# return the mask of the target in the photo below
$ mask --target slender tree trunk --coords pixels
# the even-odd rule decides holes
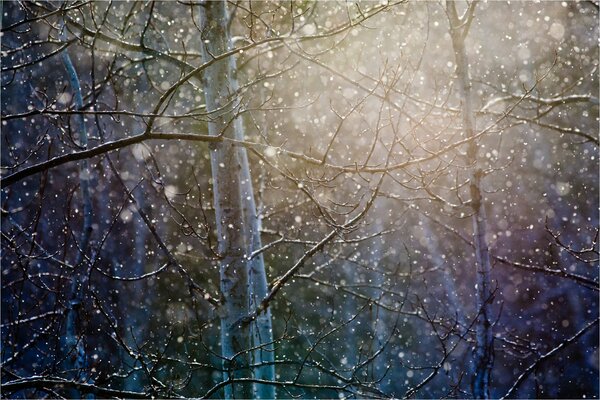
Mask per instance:
[[[260,314],[251,326],[253,341],[253,345],[256,349],[253,355],[253,360],[255,364],[259,365],[255,370],[255,378],[263,380],[273,381],[275,378],[274,351],[272,321],[270,308],[268,308]],[[250,261],[250,296],[252,309],[255,309],[267,295],[268,291],[266,274],[263,255],[261,253]],[[247,200],[249,210],[252,211],[246,215],[246,222],[251,228],[251,240],[252,244],[250,250],[254,251],[262,247],[260,236],[260,221],[256,213],[256,208],[254,204],[254,196],[250,194],[251,200]],[[260,399],[274,399],[276,396],[274,385],[254,384],[254,397]],[[251,186],[248,193],[252,193]]]
[[[247,316],[249,311],[249,264],[245,255],[247,244],[245,240],[246,227],[244,222],[242,192],[243,168],[239,150],[231,143],[222,142],[211,146],[211,164],[218,244],[218,250],[221,257],[220,264],[220,285],[223,305],[220,311],[221,321],[221,348],[225,380],[251,378],[249,350],[251,346],[250,330],[248,324],[241,323],[241,318]],[[236,139],[235,123],[231,123],[235,116],[235,105],[229,101],[232,92],[231,79],[235,70],[234,59],[229,57],[212,65],[205,70],[203,77],[203,84],[207,111],[213,113],[208,125],[209,133],[214,136],[221,135]],[[227,25],[228,19],[225,2],[205,2],[200,7],[200,25],[203,29],[201,51],[204,62],[227,51],[231,48]],[[252,384],[239,382],[225,386],[225,398],[253,398]]]
[[[92,206],[90,190],[90,181],[91,177],[88,160],[82,160],[79,169],[79,177],[83,208],[83,221],[81,234],[78,246],[78,252],[70,288],[70,297],[66,312],[65,332],[62,338],[63,364],[69,378],[79,381],[88,381],[85,370],[86,364],[85,348],[80,323],[80,312],[82,305],[82,294],[85,275],[85,253],[90,240],[92,229]],[[66,48],[61,55],[70,83],[73,93],[74,102],[77,110],[83,109],[83,100],[79,78]],[[84,115],[78,114],[79,134],[79,144],[83,149],[87,148],[88,138]],[[80,397],[79,391],[72,389],[68,393],[69,397],[76,398]],[[61,34],[63,41],[67,41],[66,32],[63,24]]]
[[[491,287],[491,267],[488,246],[485,236],[487,219],[481,193],[481,181],[482,173],[481,169],[477,164],[477,144],[475,139],[468,144],[467,155],[470,171],[470,185],[473,233],[473,240],[475,245],[476,265],[477,297],[476,343],[474,353],[474,367],[475,373],[472,383],[473,397],[487,399],[490,395],[489,390],[491,370],[493,365],[493,341],[491,321],[491,306],[493,302]],[[458,18],[455,2],[447,1],[447,8],[450,24],[452,42],[455,55],[457,77],[462,103],[462,123],[467,139],[475,136],[475,116],[473,108],[471,84],[469,73],[469,65],[465,45],[465,41],[473,16],[475,2],[471,3],[463,16]]]
[[[252,344],[254,349],[253,354],[253,363],[259,366],[254,369],[254,378],[262,380],[274,381],[275,375],[273,334],[271,310],[268,308],[261,313],[251,325]],[[255,251],[263,247],[260,234],[261,224],[257,211],[246,147],[238,147],[242,170],[242,194],[246,233],[248,258]],[[250,295],[250,305],[252,310],[256,308],[267,295],[268,291],[267,278],[263,254],[262,252],[250,259],[249,267]],[[274,399],[276,394],[274,385],[254,384],[254,398],[261,399]],[[245,140],[242,118],[236,118],[234,125],[236,139]],[[238,91],[238,81],[233,75],[231,79],[233,91]]]

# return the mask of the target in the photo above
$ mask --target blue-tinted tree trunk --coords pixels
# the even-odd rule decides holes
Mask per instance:
[[[246,148],[238,147],[241,165],[242,185],[241,184],[246,241],[247,245],[246,251],[249,258],[249,292],[251,310],[255,309],[267,295],[268,291],[266,269],[262,252],[251,258],[252,253],[262,248],[262,244],[260,232],[261,228],[261,222],[257,210],[250,168]],[[252,346],[255,350],[253,352],[253,364],[258,365],[254,370],[254,378],[262,380],[273,381],[275,377],[273,333],[271,311],[268,307],[256,317],[251,326]],[[272,399],[276,397],[275,386],[256,383],[254,387],[254,397],[260,399]],[[234,125],[236,140],[244,140],[244,126],[241,118],[236,118]],[[233,92],[237,92],[239,86],[234,73],[230,79]]]
[[[89,243],[92,231],[92,206],[90,190],[90,177],[89,160],[82,160],[79,169],[79,177],[83,209],[83,223],[77,251],[78,251],[75,264],[75,270],[71,279],[70,291],[65,320],[65,330],[61,345],[64,359],[63,366],[68,378],[79,381],[87,381],[85,346],[83,340],[80,311],[82,306],[83,287],[87,262],[85,257],[85,253]],[[83,100],[79,78],[66,48],[61,55],[70,83],[76,109],[80,111],[83,107]],[[83,114],[79,114],[77,119],[79,132],[78,138],[80,147],[87,148],[88,136]],[[79,398],[81,394],[75,389],[70,389],[67,394],[73,398]],[[61,34],[63,40],[66,41],[66,31],[64,25]]]
[[[251,338],[249,325],[242,322],[242,318],[248,315],[250,302],[249,289],[249,263],[246,257],[247,244],[246,235],[247,229],[243,212],[242,185],[244,177],[242,172],[243,166],[239,150],[230,142],[219,142],[211,148],[211,168],[218,243],[218,251],[220,255],[220,285],[222,300],[222,306],[220,311],[221,323],[221,354],[223,358],[224,379],[251,379],[250,358]],[[210,135],[237,138],[233,121],[236,113],[235,104],[229,100],[233,89],[231,82],[232,75],[235,71],[234,58],[228,57],[207,67],[202,78],[207,111],[212,113],[208,128]],[[204,63],[228,51],[231,47],[227,26],[228,18],[225,2],[207,2],[200,6],[200,25],[203,31],[201,50]],[[249,398],[253,396],[252,385],[248,382],[235,382],[225,386],[225,398]]]

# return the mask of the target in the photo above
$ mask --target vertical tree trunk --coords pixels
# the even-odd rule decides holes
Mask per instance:
[[[254,369],[254,378],[262,380],[274,381],[275,376],[273,336],[271,310],[268,308],[261,312],[251,326],[252,344],[254,349],[253,354],[253,363],[259,366]],[[261,222],[257,213],[257,209],[246,148],[238,147],[242,170],[242,198],[246,232],[248,258],[255,251],[263,247],[260,234]],[[267,295],[268,291],[267,278],[263,254],[262,252],[250,259],[249,271],[250,305],[253,311]],[[254,398],[261,399],[274,399],[276,394],[274,385],[254,384]],[[234,124],[236,140],[244,140],[244,129],[242,119],[237,117]],[[233,74],[231,78],[232,91],[237,92],[239,86],[236,78]]]
[[[474,353],[474,366],[475,374],[472,381],[473,397],[486,399],[490,397],[489,388],[491,371],[493,364],[493,343],[492,328],[490,319],[492,299],[491,284],[491,267],[488,246],[485,236],[487,220],[485,208],[482,203],[481,186],[482,170],[477,164],[477,144],[475,139],[468,144],[467,155],[470,171],[470,185],[473,233],[473,239],[475,247],[476,263],[477,298],[476,342]],[[447,1],[447,8],[450,24],[451,35],[456,64],[456,71],[462,103],[462,125],[467,138],[472,138],[475,134],[475,117],[473,108],[468,59],[465,46],[465,41],[473,16],[475,2],[471,3],[463,16],[458,18],[455,2]]]
[[[220,264],[220,285],[223,305],[221,311],[221,348],[225,380],[251,378],[249,350],[251,346],[250,330],[248,325],[238,322],[249,312],[249,265],[245,256],[246,248],[245,234],[247,230],[244,221],[242,195],[243,174],[240,153],[231,142],[221,142],[211,147],[211,166],[219,252],[221,257]],[[235,70],[233,57],[229,57],[210,66],[204,71],[203,84],[207,111],[212,113],[208,128],[210,135],[236,138],[235,123],[231,123],[235,116],[234,103],[229,101],[232,92],[231,79]],[[200,25],[203,29],[201,51],[204,62],[227,51],[231,48],[227,25],[228,19],[225,2],[205,2],[200,7]],[[225,386],[225,398],[253,398],[252,385],[248,383],[235,383]]]
[[[255,369],[254,374],[257,379],[273,381],[275,379],[274,350],[272,324],[271,312],[269,307],[260,314],[251,326],[253,345],[256,349],[253,354],[253,362],[259,366]],[[250,303],[254,310],[266,296],[268,292],[266,273],[263,254],[260,253],[250,261]],[[244,180],[250,184],[244,185],[244,195],[247,200],[246,224],[250,227],[251,244],[249,254],[262,247],[260,235],[260,221],[257,215],[248,168],[245,168]],[[261,399],[274,399],[276,395],[274,385],[254,384],[254,398]]]
[[[75,263],[75,269],[73,273],[65,319],[65,330],[61,345],[64,359],[63,366],[69,378],[78,381],[87,381],[85,368],[86,364],[86,356],[80,324],[80,311],[82,304],[82,294],[85,275],[85,253],[90,240],[92,229],[92,206],[90,190],[90,173],[88,159],[81,161],[79,171],[80,186],[83,206],[83,221],[81,234],[78,246],[78,252]],[[66,48],[61,55],[71,86],[76,109],[80,111],[83,107],[83,100],[79,78]],[[87,148],[88,140],[87,131],[83,114],[78,114],[79,134],[79,144],[83,149]],[[68,392],[69,397],[76,398],[80,397],[79,391],[71,388]],[[61,35],[63,41],[67,40],[66,29],[63,24]]]

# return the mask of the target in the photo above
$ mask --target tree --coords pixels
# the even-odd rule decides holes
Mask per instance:
[[[253,252],[261,248],[260,234],[246,149],[236,147],[233,142],[216,143],[211,152],[211,165],[221,269],[221,293],[223,297],[223,309],[221,319],[221,344],[225,371],[233,370],[232,378],[250,378],[250,355],[247,350],[255,347],[253,362],[258,365],[257,380],[274,381],[274,375],[271,316],[268,309],[258,314],[251,333],[249,325],[242,322],[252,306],[256,307],[259,301],[266,296],[266,274],[262,254],[253,257]],[[209,125],[209,134],[244,141],[242,119],[236,116],[238,101],[230,95],[240,89],[234,77],[236,69],[234,59],[229,57],[207,68],[202,77],[207,109],[216,116]],[[202,59],[208,61],[232,50],[228,26],[228,16],[224,2],[211,2],[200,7],[200,23],[204,39],[202,43]],[[273,386],[259,384],[254,394],[243,384],[225,387],[227,398],[274,398]]]
[[[2,30],[2,389],[7,397],[257,397],[415,397],[597,397],[598,301],[598,192],[597,7],[596,3],[410,2],[149,2],[4,3]]]
[[[489,248],[485,235],[487,230],[487,219],[485,207],[482,203],[481,179],[483,175],[483,169],[477,165],[477,143],[474,139],[476,127],[471,88],[471,79],[469,75],[469,62],[467,57],[465,40],[472,22],[476,5],[475,1],[470,4],[463,17],[458,17],[455,2],[447,2],[447,11],[450,24],[450,31],[456,62],[456,70],[462,106],[462,126],[465,131],[466,138],[470,139],[467,151],[467,161],[471,170],[469,177],[470,205],[472,209],[473,233],[473,241],[476,255],[475,259],[477,271],[477,305],[478,313],[476,323],[475,372],[473,380],[473,397],[478,398],[489,398],[489,385],[490,375],[493,364],[493,344],[491,311],[490,306],[493,301],[494,294],[492,290]]]

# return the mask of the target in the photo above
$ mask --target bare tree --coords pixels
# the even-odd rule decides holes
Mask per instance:
[[[3,4],[2,43],[2,393],[7,397],[58,397],[393,398],[597,397],[598,279],[598,191],[597,8],[592,3],[414,2],[66,2],[59,4],[34,1]]]

